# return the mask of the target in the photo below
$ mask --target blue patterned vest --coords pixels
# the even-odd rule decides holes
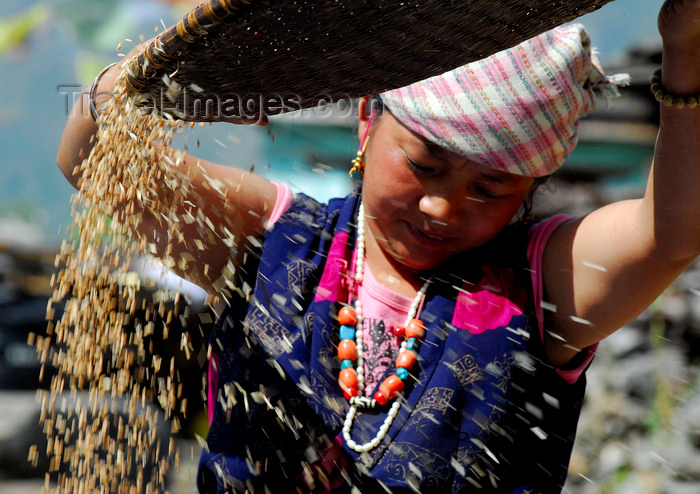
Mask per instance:
[[[301,194],[265,238],[258,258],[251,254],[228,306],[215,328],[211,344],[218,375],[216,407],[198,477],[199,492],[349,492],[353,486],[363,493],[404,492],[485,492],[489,493],[560,492],[566,475],[585,386],[584,375],[575,385],[567,384],[547,362],[533,313],[529,267],[525,258],[525,230],[509,229],[485,247],[454,260],[448,269],[438,271],[426,297],[421,317],[428,330],[407,386],[402,407],[380,447],[359,455],[342,445],[341,428],[348,405],[338,385],[339,362],[335,351],[339,340],[336,316],[346,293],[342,280],[335,287],[328,280],[342,279],[342,272],[352,253],[358,193],[323,205]],[[386,408],[357,415],[351,436],[360,444],[373,438],[386,416]],[[470,317],[469,308],[490,311],[493,328],[483,324],[483,317]]]

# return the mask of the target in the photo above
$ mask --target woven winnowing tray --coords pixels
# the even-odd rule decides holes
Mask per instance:
[[[174,26],[160,33],[128,67],[127,88],[140,104],[186,120],[217,121],[276,114],[338,100],[379,93],[435,75],[510,47],[538,34],[603,6],[612,0],[548,1],[540,0],[472,1],[426,0],[408,2],[347,0],[287,1],[208,0],[191,11]]]

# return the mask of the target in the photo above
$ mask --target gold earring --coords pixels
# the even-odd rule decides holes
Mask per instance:
[[[369,140],[369,131],[374,117],[374,113],[372,113],[361,145],[357,152],[357,156],[351,161],[351,168],[349,172],[349,177],[357,179],[362,179],[364,174],[365,164],[364,160],[364,156],[368,140]]]
[[[357,153],[357,155],[351,162],[351,168],[348,175],[352,178],[360,179],[363,177],[364,173],[365,164],[364,159],[364,149],[360,148]]]
[[[524,210],[522,215],[515,221],[514,225],[518,226],[529,225],[532,221],[534,216],[532,208],[532,204],[526,202],[524,205]]]
[[[520,226],[527,225],[532,222],[533,217],[533,213],[530,211],[518,219],[515,223],[516,226]]]

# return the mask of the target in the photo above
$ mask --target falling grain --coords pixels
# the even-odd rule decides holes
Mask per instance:
[[[36,346],[44,367],[49,363],[58,369],[51,383],[51,392],[41,397],[42,407],[41,419],[47,438],[50,472],[61,472],[55,492],[164,493],[167,471],[180,458],[173,438],[158,439],[159,414],[144,408],[148,403],[159,403],[174,432],[180,429],[178,414],[185,414],[186,402],[177,402],[182,393],[173,359],[168,369],[163,368],[161,357],[151,355],[152,337],[156,336],[156,319],[162,318],[162,338],[168,337],[168,324],[178,313],[169,312],[163,301],[145,301],[142,296],[143,280],[130,269],[139,256],[164,251],[159,246],[179,245],[185,241],[203,251],[212,239],[223,236],[212,221],[193,206],[202,202],[190,185],[192,179],[182,167],[186,156],[169,148],[173,136],[185,126],[168,115],[160,116],[140,110],[133,97],[127,96],[124,73],[117,79],[114,95],[101,107],[94,147],[75,172],[80,173],[79,190],[73,201],[72,223],[54,263],[61,269],[52,279],[53,295],[46,314],[53,320],[55,306],[62,302],[64,311],[47,338],[31,335],[28,341]],[[181,346],[183,353],[197,355],[188,333],[182,333]],[[35,464],[40,453],[35,446],[29,450],[29,460]],[[153,224],[159,225],[159,233],[167,238],[153,239]],[[164,262],[177,266],[169,251],[164,254]],[[184,269],[194,260],[183,255],[180,267]],[[223,184],[213,183],[216,193],[226,194]],[[47,474],[44,492],[52,492],[51,481]],[[71,398],[58,408],[59,396]],[[188,239],[180,231],[188,224]]]

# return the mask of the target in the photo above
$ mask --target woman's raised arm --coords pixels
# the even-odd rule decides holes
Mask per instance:
[[[660,128],[655,149],[654,161],[643,199],[622,202],[603,207],[580,220],[563,225],[554,233],[545,250],[544,279],[547,301],[555,305],[553,332],[546,337],[549,354],[555,364],[564,364],[575,355],[577,350],[599,341],[635,317],[653,302],[683,270],[687,268],[700,253],[700,108],[679,108],[661,103]],[[665,93],[682,97],[693,106],[692,98],[700,94],[700,0],[667,0],[662,7],[659,17],[659,29],[663,40],[662,89]]]
[[[203,218],[208,218],[210,229],[206,248],[200,249],[185,240],[201,237],[195,224],[183,221],[177,232],[184,241],[167,243],[154,241],[160,256],[168,255],[176,259],[182,258],[184,254],[189,261],[185,269],[173,268],[179,274],[207,289],[220,277],[223,267],[230,262],[237,263],[245,251],[244,245],[252,237],[261,237],[277,197],[277,189],[274,184],[255,174],[231,167],[217,164],[186,155],[180,160],[168,160],[177,163],[178,173],[190,181],[190,189],[199,200],[196,207]],[[80,177],[78,171],[82,162],[90,153],[98,129],[89,109],[87,89],[72,110],[66,123],[57,155],[58,166],[73,185],[78,189]],[[168,238],[167,231],[170,226],[151,215],[143,214],[139,231],[155,240]],[[102,74],[94,93],[100,102],[100,95],[112,94],[117,76],[124,62],[120,62]],[[191,204],[182,206],[176,215],[182,218],[193,212]],[[168,187],[161,187],[160,194],[172,193]],[[215,182],[222,186],[214,189],[209,185]],[[168,198],[162,197],[163,202],[171,203]]]

